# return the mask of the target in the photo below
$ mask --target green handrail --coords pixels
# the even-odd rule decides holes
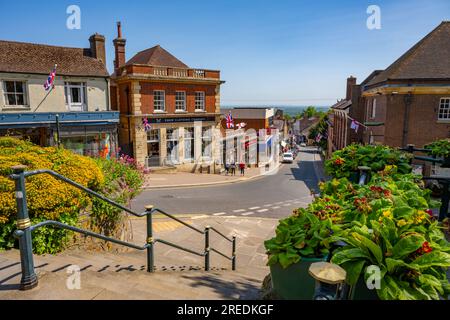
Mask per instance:
[[[150,205],[145,207],[146,211],[142,213],[137,213],[130,209],[122,205],[51,170],[46,169],[42,170],[25,171],[26,166],[21,165],[12,167],[13,174],[9,176],[15,183],[15,192],[18,211],[17,218],[17,229],[13,235],[18,238],[22,270],[22,274],[20,290],[28,290],[37,286],[38,280],[34,268],[34,262],[32,250],[32,232],[42,227],[49,226],[68,230],[138,250],[147,250],[147,272],[154,272],[154,244],[158,242],[195,255],[205,257],[205,270],[209,271],[210,267],[209,260],[209,250],[213,251],[223,256],[227,257],[217,250],[209,248],[209,230],[212,229],[219,234],[232,243],[233,253],[231,258],[226,257],[232,261],[232,270],[236,270],[236,236],[231,240],[215,229],[207,226],[204,231],[194,227],[179,219],[172,215]],[[87,193],[104,201],[136,217],[146,217],[147,227],[147,239],[146,244],[142,246],[112,238],[98,233],[72,226],[56,221],[48,220],[32,225],[28,214],[25,182],[25,178],[40,174],[48,174]],[[164,240],[153,238],[152,216],[156,211],[205,236],[205,248],[203,253],[198,252]]]

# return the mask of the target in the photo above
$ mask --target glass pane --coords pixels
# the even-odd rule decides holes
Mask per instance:
[[[71,92],[71,97],[72,103],[81,103],[81,95],[80,88],[72,88],[74,87],[70,88]]]
[[[5,84],[5,91],[8,93],[13,93],[15,92],[15,88],[14,83],[13,81],[6,81]]]
[[[18,94],[17,93],[16,98],[17,105],[25,105],[24,96],[23,94]]]
[[[16,102],[16,95],[14,94],[8,94],[6,95],[7,105],[17,105]]]
[[[15,82],[16,88],[15,87],[16,91],[14,92],[18,93],[22,93],[24,92],[23,83],[24,82]]]

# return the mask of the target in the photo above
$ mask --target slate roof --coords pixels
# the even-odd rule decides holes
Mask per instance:
[[[436,28],[403,55],[385,70],[378,75],[366,85],[371,86],[390,80],[403,80],[418,79],[433,80],[450,79],[450,21],[444,21]]]
[[[159,45],[150,48],[145,50],[138,53],[126,63],[127,65],[134,64],[140,64],[149,65],[170,67],[181,68],[189,68],[188,66],[171,54],[166,50]]]
[[[21,42],[6,41],[0,40],[0,72],[24,73],[41,74],[49,74],[56,63],[58,65],[57,70],[57,75],[78,76],[109,77],[106,67],[101,61],[92,57],[90,49],[82,48],[73,48]]]

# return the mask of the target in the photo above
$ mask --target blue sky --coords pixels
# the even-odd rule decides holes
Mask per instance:
[[[226,82],[222,88],[222,105],[313,105],[326,106],[345,96],[345,82],[348,75],[356,76],[360,82],[375,69],[382,69],[386,67],[444,20],[450,20],[450,0],[342,0],[338,1],[276,0],[189,0],[163,1],[159,0],[97,1],[54,0],[42,1],[0,1],[0,11],[4,13],[0,19],[1,39],[76,47],[89,47],[88,37],[96,32],[106,35],[107,42],[108,67],[112,72],[113,54],[112,40],[116,35],[115,21],[122,21],[124,36],[127,40],[127,60],[139,51],[159,44],[191,67],[221,70],[222,77]],[[70,30],[66,28],[66,8],[73,3],[81,8],[81,30]],[[371,3],[381,7],[381,30],[370,30],[366,28],[367,8]]]

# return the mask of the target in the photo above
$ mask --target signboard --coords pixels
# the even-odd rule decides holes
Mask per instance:
[[[152,124],[163,124],[172,123],[191,122],[209,122],[209,121],[213,122],[215,121],[215,117],[179,117],[175,118],[148,118],[148,122]]]

